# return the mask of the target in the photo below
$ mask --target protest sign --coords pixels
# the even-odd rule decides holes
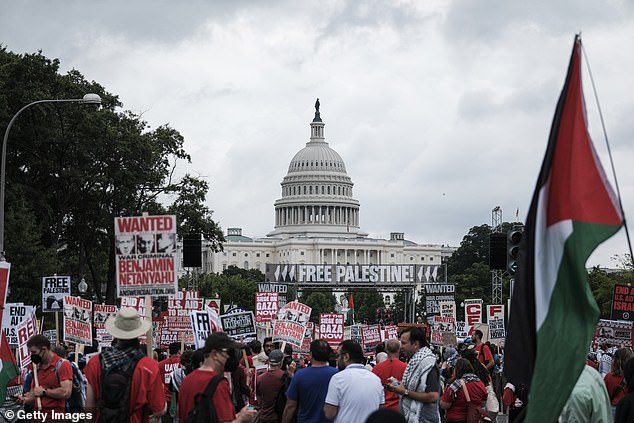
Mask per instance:
[[[464,299],[465,316],[466,324],[472,326],[477,323],[482,323],[482,299]]]
[[[431,326],[431,343],[435,345],[445,345],[446,340],[452,337],[447,338],[447,334],[446,336],[445,333],[450,333],[453,335],[453,339],[455,339],[455,329],[456,331],[455,319],[451,317],[434,316],[430,322]]]
[[[395,325],[386,325],[384,328],[382,341],[384,341],[392,339],[397,339],[399,338],[398,333],[398,327]]]
[[[101,328],[97,328],[96,331],[96,338],[98,342],[98,347],[103,348],[110,347],[112,344],[113,336],[108,333],[105,329]]]
[[[361,329],[361,325],[351,325],[350,328],[350,339],[356,341],[358,344],[363,345],[363,338]]]
[[[423,284],[425,292],[425,310],[428,315],[433,315],[440,314],[440,302],[451,302],[455,301],[455,285],[449,284],[426,283]]]
[[[53,329],[48,329],[50,330],[46,330],[42,331],[42,334],[50,341],[51,345],[55,345],[57,342],[57,330]]]
[[[192,290],[182,290],[177,292],[173,295],[168,297],[168,307],[167,314],[168,318],[167,323],[167,328],[170,330],[180,332],[190,332],[191,328],[190,316],[192,311],[198,311],[203,309],[203,302],[201,298],[199,298],[199,292]]]
[[[297,301],[293,301],[285,305],[278,313],[278,319],[274,322],[273,335],[273,342],[286,342],[297,347],[301,346],[303,341],[305,332],[312,309],[308,306]]]
[[[203,347],[208,336],[218,329],[212,323],[209,308],[202,310],[190,311],[190,327],[193,332],[194,343],[197,349]]]
[[[3,310],[5,306],[8,289],[9,281],[10,268],[11,266],[9,262],[5,261],[1,261],[0,264],[0,310]]]
[[[494,318],[490,318],[488,323],[489,327],[489,341],[498,345],[503,344],[506,336],[505,327],[503,318],[496,317]]]
[[[105,329],[105,323],[108,319],[108,318],[116,316],[117,310],[116,306],[114,305],[95,304],[93,309],[94,315],[93,324],[95,328],[100,329]]]
[[[505,306],[503,305],[488,305],[486,306],[487,310],[487,324],[490,320],[495,319],[500,319],[504,320],[505,314]]]
[[[64,341],[85,345],[92,345],[92,302],[79,297],[67,296],[64,299]]]
[[[121,297],[121,307],[129,307],[133,308],[138,311],[138,313],[141,317],[143,319],[147,316],[146,312],[145,297]],[[147,305],[151,308],[151,304]]]
[[[48,276],[42,278],[42,312],[55,312],[63,310],[63,298],[66,296],[71,294],[71,280],[70,276]]]
[[[600,319],[596,327],[593,342],[597,344],[606,344],[618,346],[628,347],[632,346],[632,322],[626,321],[619,321],[603,319]]]
[[[376,325],[361,326],[362,344],[364,352],[366,356],[374,355],[376,346],[381,343],[381,334],[380,325],[376,324]]]
[[[30,317],[35,308],[34,306],[28,306],[21,303],[6,303],[3,311],[2,326],[10,346],[16,348],[19,346],[17,329],[21,322]]]
[[[313,322],[309,322],[306,328],[303,341],[301,346],[296,350],[297,353],[303,355],[301,356],[308,357],[310,354],[310,345],[315,338],[315,326]]]
[[[440,300],[439,305],[440,316],[445,317],[452,317],[455,321],[456,317],[456,305],[455,301],[441,301]]]
[[[234,312],[230,314],[221,315],[220,319],[223,330],[231,337],[235,340],[242,342],[248,342],[244,340],[254,338],[256,334],[255,323],[253,312],[249,311],[245,311],[243,312]]]
[[[274,316],[276,316],[278,312],[278,293],[256,292],[256,312],[255,314],[256,322],[269,322],[273,320]]]
[[[614,286],[611,315],[612,320],[617,320],[634,321],[634,287],[617,284]]]
[[[18,346],[18,355],[21,367],[26,368],[31,362],[31,354],[27,345],[28,340],[34,335],[38,334],[38,327],[36,315],[34,306],[28,316],[21,322],[17,328]]]
[[[116,252],[115,256],[117,289],[118,296],[136,296],[147,295],[158,296],[175,295],[178,289],[177,285],[176,244],[176,217],[172,215],[158,216],[142,215],[144,216],[120,217],[115,217],[115,238]]]
[[[463,321],[459,321],[457,322],[456,323],[456,335],[457,339],[461,342],[465,339],[470,337],[471,335],[471,326],[465,324],[467,323]]]
[[[213,309],[217,312],[216,313],[220,314],[221,299],[219,298],[205,298],[204,301],[205,306]]]
[[[320,313],[319,332],[320,339],[326,340],[333,348],[337,347],[339,343],[343,341],[344,335],[344,327],[345,315],[338,313]]]
[[[258,292],[265,292],[278,293],[278,309],[282,308],[287,302],[288,285],[283,283],[278,283],[262,282],[257,284],[257,288]]]

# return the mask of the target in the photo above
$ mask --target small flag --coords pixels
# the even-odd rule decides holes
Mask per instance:
[[[517,386],[524,384],[531,387],[527,405],[526,422],[553,422],[557,420],[584,367],[585,360],[599,315],[599,309],[588,284],[585,263],[595,248],[619,230],[623,221],[618,201],[612,190],[597,156],[587,130],[581,75],[581,39],[576,35],[565,84],[559,100],[552,125],[547,149],[527,218],[519,255],[519,263],[514,286],[505,352],[505,372],[507,380]],[[566,342],[558,342],[564,334]]]
[[[350,294],[350,299],[348,305],[348,309],[347,318],[351,325],[355,325],[355,316],[354,303],[353,296],[354,295]]]

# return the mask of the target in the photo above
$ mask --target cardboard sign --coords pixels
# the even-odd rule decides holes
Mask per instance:
[[[42,312],[57,312],[63,310],[63,298],[66,296],[71,294],[71,280],[70,276],[48,276],[42,278]]]
[[[472,326],[478,323],[482,323],[482,299],[464,299],[465,314],[465,318],[467,326]]]
[[[456,331],[455,319],[451,317],[433,316],[430,322],[431,326],[431,343],[435,345],[448,345],[444,343],[449,339],[453,338],[444,334],[448,333],[452,335],[455,341],[455,329]]]
[[[398,327],[395,325],[386,325],[384,328],[384,336],[383,341],[393,339],[397,339],[399,338],[398,331]]]
[[[246,338],[252,338],[256,336],[255,319],[252,311],[248,311],[221,315],[220,318],[223,330],[231,337],[236,340],[244,343]]]
[[[29,317],[30,317],[32,312],[34,312],[35,308],[34,306],[28,306],[21,303],[7,303],[3,312],[2,326],[10,346],[16,348],[19,346],[17,329],[20,324]]]
[[[312,308],[295,300],[285,305],[278,313],[278,320],[274,321],[273,336],[273,342],[286,342],[297,347],[301,346],[303,341],[305,332],[310,316]]]
[[[490,318],[488,323],[489,329],[489,340],[497,345],[499,345],[503,343],[505,339],[506,335],[504,320],[503,318]]]
[[[18,356],[21,368],[26,368],[31,362],[31,355],[27,343],[30,338],[38,333],[38,325],[34,307],[33,307],[28,317],[21,322],[17,329],[18,343],[19,344],[18,351]]]
[[[505,312],[505,306],[503,305],[487,305],[487,322],[488,324],[490,320],[495,319],[500,319],[504,320],[505,315],[504,310]]]
[[[178,290],[177,282],[178,274],[176,243],[176,217],[172,215],[160,216],[145,216],[119,217],[115,218],[115,238],[116,252],[115,256],[117,289],[118,296],[138,296],[147,295],[158,296],[175,295]]]
[[[632,287],[625,285],[616,284],[614,287],[611,316],[612,320],[634,321],[634,287]]]
[[[100,329],[105,329],[105,322],[110,318],[116,316],[117,310],[117,306],[113,305],[95,304],[93,312],[94,312],[94,317],[93,324],[95,328]]]
[[[439,305],[440,316],[445,317],[452,317],[455,321],[456,317],[456,305],[455,301],[441,301],[440,300]]]
[[[320,339],[326,340],[334,349],[343,341],[344,335],[344,329],[345,315],[338,313],[320,313],[319,332]]]
[[[146,312],[145,297],[121,297],[121,307],[130,307],[136,309],[141,318],[145,318]],[[149,308],[153,305],[149,304]]]
[[[375,347],[381,343],[380,325],[376,324],[376,325],[361,326],[362,344],[365,356],[375,355]]]
[[[92,302],[79,297],[67,296],[64,299],[64,338],[65,342],[70,342],[85,345],[92,345]]]
[[[256,312],[255,314],[256,322],[268,322],[272,321],[278,312],[278,293],[256,292]]]

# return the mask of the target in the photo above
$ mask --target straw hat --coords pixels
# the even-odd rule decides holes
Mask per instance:
[[[122,307],[115,317],[111,317],[106,321],[105,326],[106,331],[116,339],[126,340],[138,338],[140,336],[147,333],[151,326],[151,322],[141,319],[137,311],[133,308],[127,307]]]

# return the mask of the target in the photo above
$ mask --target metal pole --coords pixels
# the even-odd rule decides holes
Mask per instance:
[[[6,153],[8,137],[11,129],[15,121],[22,112],[33,105],[45,103],[52,103],[69,102],[82,103],[101,104],[101,98],[95,94],[86,94],[82,99],[56,99],[38,100],[30,103],[21,108],[11,119],[4,133],[1,158],[0,181],[0,261],[6,261],[4,246],[4,234],[5,212],[5,190],[6,168]]]

